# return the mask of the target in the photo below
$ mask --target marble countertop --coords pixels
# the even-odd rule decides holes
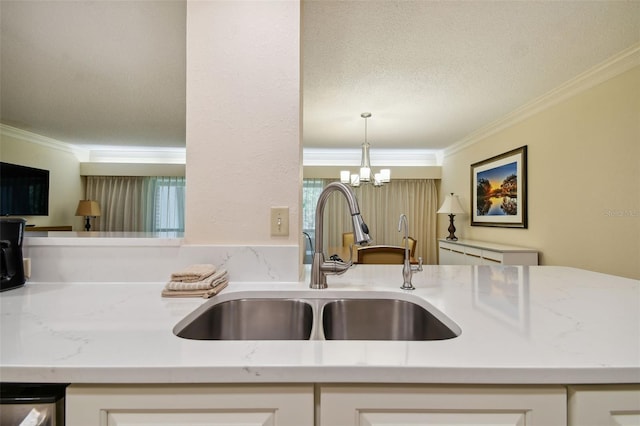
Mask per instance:
[[[543,266],[427,266],[412,279],[417,289],[410,293],[453,321],[462,331],[458,337],[449,340],[420,342],[394,341],[197,341],[176,337],[171,330],[183,318],[201,305],[237,296],[272,294],[335,297],[356,292],[365,295],[372,291],[393,297],[407,293],[401,289],[401,265],[357,265],[341,276],[328,277],[329,289],[310,290],[306,281],[294,283],[232,282],[220,295],[208,300],[160,298],[164,283],[28,283],[25,287],[0,294],[0,377],[3,381],[85,383],[176,383],[347,382],[531,384],[640,383],[640,282],[571,268]]]

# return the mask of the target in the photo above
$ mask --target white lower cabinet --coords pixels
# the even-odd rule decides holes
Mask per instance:
[[[410,425],[421,426],[444,425],[477,425],[560,426],[567,424],[566,388],[562,386],[458,386],[454,385],[430,386],[417,385],[413,386],[399,385],[322,385],[320,393],[320,426],[402,426]]]
[[[297,385],[123,385],[71,385],[67,388],[66,403],[66,426],[177,426],[202,425],[211,426],[291,426],[314,425],[314,386],[310,384]]]
[[[640,425],[640,385],[580,385],[567,387],[558,385],[541,386],[525,385],[417,385],[351,384],[185,385],[72,385],[67,388],[66,403],[66,426],[313,426],[442,426],[449,425],[543,426]]]
[[[640,425],[640,385],[588,385],[572,386],[568,387],[569,426],[598,426],[603,425],[636,426]]]

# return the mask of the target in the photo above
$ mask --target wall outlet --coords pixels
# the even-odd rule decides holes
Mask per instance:
[[[271,236],[289,236],[289,207],[271,207],[271,222],[270,226],[271,232]]]
[[[25,278],[30,278],[31,274],[31,259],[29,258],[24,258],[23,261],[23,265]]]

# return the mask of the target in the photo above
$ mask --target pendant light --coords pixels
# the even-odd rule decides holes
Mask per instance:
[[[381,186],[385,183],[390,183],[390,169],[381,169],[379,173],[372,174],[372,171],[370,159],[370,145],[367,139],[367,119],[373,115],[369,112],[364,112],[360,116],[365,119],[365,137],[361,147],[361,162],[359,172],[358,174],[353,174],[347,170],[340,171],[340,176],[341,182],[356,187],[360,185],[360,183],[371,183],[375,186]]]

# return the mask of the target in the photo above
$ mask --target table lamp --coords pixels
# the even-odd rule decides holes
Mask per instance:
[[[446,196],[444,201],[437,213],[448,214],[450,219],[450,224],[448,228],[449,236],[445,239],[449,240],[456,241],[459,239],[455,235],[456,229],[454,225],[454,218],[455,214],[460,214],[464,213],[464,211],[457,196],[452,193]]]
[[[88,231],[91,229],[90,217],[96,217],[101,216],[101,210],[99,205],[97,201],[89,200],[80,200],[76,212],[75,216],[84,216],[86,221],[85,224],[85,230]]]

